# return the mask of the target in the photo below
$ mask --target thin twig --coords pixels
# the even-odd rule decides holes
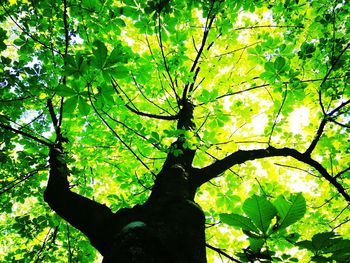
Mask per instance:
[[[236,259],[229,255],[221,249],[214,247],[213,246],[208,244],[209,243],[206,243],[206,247],[207,247],[216,252],[219,253],[219,254],[224,256],[232,261],[239,263],[243,263],[242,262]]]

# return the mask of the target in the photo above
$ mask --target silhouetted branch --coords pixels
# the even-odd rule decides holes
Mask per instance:
[[[215,15],[211,16],[211,12],[214,4],[214,1],[213,3],[207,17],[205,26],[201,45],[199,49],[192,65],[190,72],[191,73],[196,71],[197,73],[195,73],[192,83],[189,82],[185,85],[182,96],[182,101],[185,101],[187,98],[187,93],[192,91],[199,70],[197,67],[199,60],[203,52],[207,39],[210,29],[215,19]]]
[[[154,174],[151,170],[146,163],[144,163],[141,159],[132,149],[118,134],[109,124],[98,111],[93,102],[91,97],[91,93],[88,85],[88,92],[89,100],[92,106],[94,111],[98,116],[101,120],[110,130],[123,145],[131,152],[142,165],[154,175]]]
[[[28,133],[21,130],[16,129],[11,127],[11,126],[0,123],[0,127],[6,130],[13,132],[17,134],[20,134],[37,142],[49,147],[50,147],[54,144],[51,142],[47,142]]]
[[[302,25],[296,25],[298,26],[292,25],[287,25],[283,26],[277,25],[258,25],[256,26],[241,27],[233,29],[235,30],[247,30],[263,28],[304,28],[304,26]]]
[[[320,177],[316,175],[305,169],[300,168],[295,166],[287,165],[278,163],[274,163],[275,165],[283,167],[288,168],[299,170],[308,174],[314,177],[318,178]]]
[[[321,136],[328,121],[330,121],[332,116],[345,106],[350,103],[350,100],[349,100],[342,103],[337,107],[330,112],[326,114],[322,120],[318,129],[315,137],[308,148],[304,153],[310,155],[315,148]],[[321,104],[322,109],[324,111],[323,105]],[[320,103],[321,103],[321,99],[320,98]],[[319,93],[320,95],[320,92]]]
[[[30,172],[29,172],[21,178],[15,180],[15,181],[8,184],[1,188],[0,195],[1,195],[9,191],[14,188],[21,183],[27,180],[36,174],[40,171],[44,169],[48,168],[48,166],[42,166]]]
[[[286,87],[285,93],[283,97],[283,99],[276,116],[273,124],[271,130],[270,135],[268,141],[268,145],[270,145],[272,137],[272,136],[274,129],[277,124],[278,120],[278,118],[281,112],[287,96],[287,89]]]
[[[36,42],[47,49],[57,53],[57,54],[64,55],[57,49],[52,48],[40,40],[38,39],[30,33],[23,28],[13,17],[5,6],[4,3],[4,1],[0,1],[0,3],[4,10],[7,15],[18,28],[26,35],[34,41]]]
[[[350,129],[350,125],[344,124],[337,121],[332,118],[330,119],[329,120],[329,121],[334,123],[344,128]]]
[[[315,148],[324,130],[325,126],[327,123],[327,118],[323,118],[317,131],[315,137],[308,148],[305,152],[305,154],[310,155]]]
[[[270,86],[271,85],[267,83],[263,83],[265,84],[258,85],[241,90],[227,93],[219,96],[214,99],[216,100],[221,99],[225,97],[240,94],[249,91]],[[300,80],[301,84],[302,83],[316,82],[323,81],[323,77],[322,79],[314,79]],[[332,80],[344,78],[342,77],[335,77],[333,78],[328,78],[328,80]],[[246,83],[246,81],[244,82],[242,82],[233,86],[240,86]],[[290,83],[287,81],[281,83],[285,85]],[[205,103],[200,103],[202,104],[198,104],[198,105],[202,105]],[[255,78],[252,80],[257,79],[259,78]]]
[[[350,47],[350,43],[348,43],[345,47],[340,53],[337,57],[332,63],[331,67],[326,74],[322,81],[320,85],[321,88],[322,86],[325,82],[326,82],[334,68],[335,67],[342,56],[347,50]]]
[[[28,99],[35,97],[34,95],[30,95],[28,96],[22,97],[10,99],[0,99],[0,103],[12,103],[18,101],[20,101]]]
[[[164,66],[170,82],[170,86],[174,93],[177,101],[179,105],[179,97],[176,91],[175,85],[172,77],[170,71],[169,67],[167,63],[163,45],[161,29],[161,22],[160,15],[161,9],[159,9],[158,12],[158,37],[159,45],[161,52],[162,57]]]
[[[140,116],[142,116],[156,119],[167,120],[176,120],[178,119],[178,115],[167,116],[159,115],[148,113],[143,112],[139,111],[136,107],[127,96],[116,81],[113,78],[111,82],[111,83],[114,89],[120,98],[124,101],[125,105],[125,107],[131,111],[132,112]],[[129,106],[124,100],[124,99],[120,93],[119,89],[120,90],[121,90],[128,100],[133,106],[134,107]]]
[[[170,115],[170,113],[165,109],[160,106],[156,103],[152,101],[149,97],[145,95],[141,88],[142,86],[140,88],[140,85],[136,80],[135,76],[132,76],[134,83],[136,87],[139,91],[142,97],[151,104],[162,111],[165,112]]]
[[[246,150],[239,150],[233,153],[222,159],[217,161],[210,165],[206,167],[199,169],[195,179],[197,186],[199,186],[208,181],[218,176],[227,170],[234,165],[241,164],[247,161],[252,160],[260,159],[268,157],[280,156],[291,157],[299,161],[309,165],[318,171],[321,175],[324,178],[337,189],[338,193],[342,195],[346,201],[350,202],[350,195],[346,191],[344,187],[337,181],[335,177],[332,177],[322,165],[316,161],[311,158],[308,154],[300,152],[294,149],[286,147],[282,148],[277,148],[270,146],[266,149]]]
[[[345,173],[350,171],[350,167],[349,167],[345,169],[340,172],[334,176],[334,178],[338,178]]]
[[[217,248],[212,246],[207,243],[206,242],[206,247],[207,247],[216,252],[224,256],[232,261],[239,263],[240,263],[242,262],[238,260],[229,255],[221,249]]]

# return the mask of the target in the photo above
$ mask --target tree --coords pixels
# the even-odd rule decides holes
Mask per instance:
[[[216,262],[226,261],[241,262],[293,262],[301,260],[319,262],[348,262],[350,247],[349,213],[350,155],[349,133],[350,123],[349,51],[350,43],[350,4],[345,1],[304,0],[266,1],[231,1],[215,0],[171,1],[162,0],[24,1],[0,1],[0,48],[1,56],[0,109],[1,241],[0,259],[5,262],[91,262],[102,259],[96,249],[108,260],[127,262],[123,257],[152,262]]]

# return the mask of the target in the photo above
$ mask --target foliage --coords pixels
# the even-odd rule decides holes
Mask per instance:
[[[220,258],[227,257],[237,261],[262,260],[314,262],[345,262],[349,259],[350,145],[350,72],[350,3],[342,0],[278,0],[274,1],[164,0],[100,0],[62,1],[11,0],[0,2],[0,196],[1,203],[0,230],[0,262],[92,262],[100,257],[83,236],[53,213],[42,198],[48,175],[48,146],[54,142],[58,123],[68,141],[64,146],[70,154],[71,184],[75,192],[104,203],[115,211],[122,207],[131,207],[148,199],[155,175],[161,168],[167,155],[182,156],[186,150],[195,151],[194,167],[203,168],[196,200],[206,213],[208,253],[208,262],[221,262]],[[178,125],[179,112],[186,98],[195,105],[193,120],[196,129],[187,129]],[[53,109],[59,117],[55,126],[47,100],[52,100]],[[179,137],[185,141],[181,148],[173,144]]]

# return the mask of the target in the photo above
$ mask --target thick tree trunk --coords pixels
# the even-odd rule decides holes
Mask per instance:
[[[140,263],[206,263],[205,236],[205,218],[202,209],[194,201],[198,178],[198,175],[193,172],[192,163],[196,151],[184,147],[186,137],[181,134],[171,147],[162,169],[158,175],[149,198],[144,204],[136,206],[130,209],[122,209],[113,214],[109,208],[70,191],[67,178],[69,171],[63,159],[62,147],[54,148],[50,152],[50,176],[44,196],[45,201],[64,219],[81,231],[90,239],[91,243],[105,257],[103,262]],[[184,100],[179,114],[178,129],[187,130],[194,130],[194,124],[192,120],[194,107],[189,101]],[[174,155],[172,149],[181,149],[182,154]]]
[[[193,200],[194,193],[187,173],[182,166],[175,166],[163,170],[156,180],[151,196],[144,204],[135,206],[131,209],[122,209],[115,213],[105,206],[88,199],[70,191],[67,179],[68,170],[65,164],[60,160],[61,154],[56,150],[52,150],[50,156],[50,177],[44,196],[45,201],[64,219],[81,231],[90,239],[91,243],[104,257],[103,262],[139,263],[143,262],[166,263],[201,263],[206,262],[204,225],[205,221],[204,215],[201,209]]]

